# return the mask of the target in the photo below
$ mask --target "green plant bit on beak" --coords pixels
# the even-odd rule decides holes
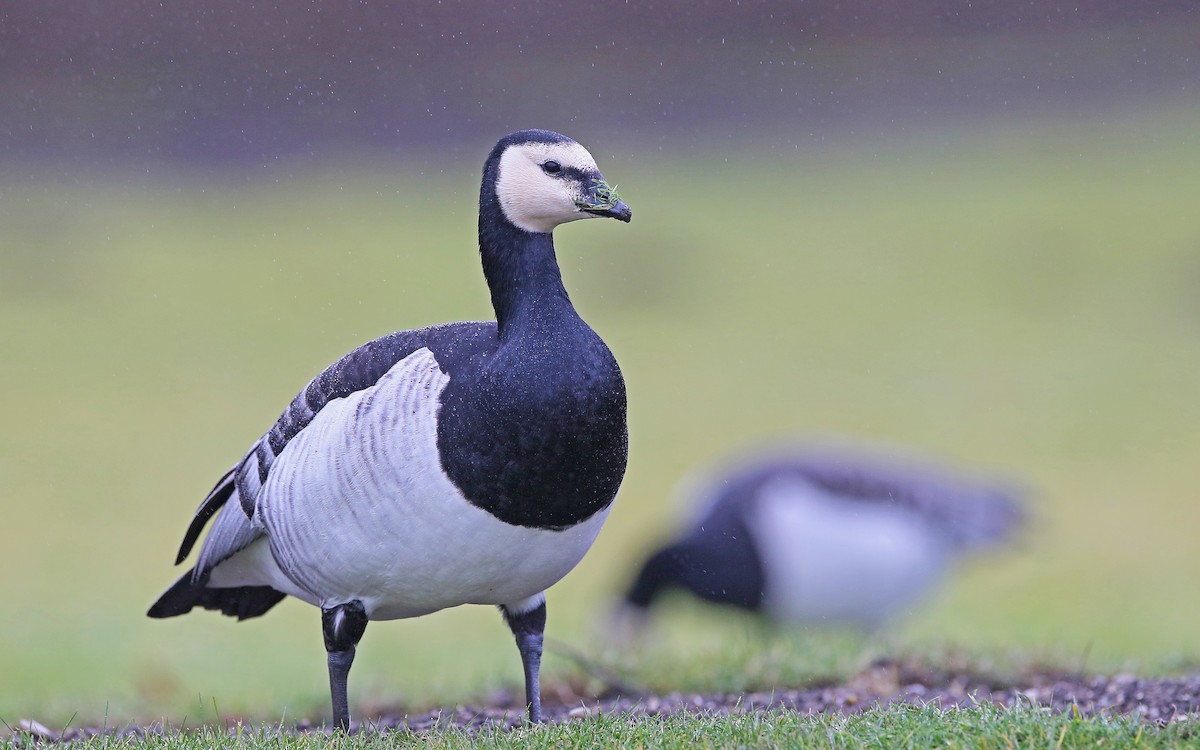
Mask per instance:
[[[619,200],[619,196],[616,185],[609,186],[605,180],[597,179],[592,182],[591,195],[595,198],[595,202],[583,201],[577,201],[576,205],[583,209],[592,210],[601,210],[613,208]]]

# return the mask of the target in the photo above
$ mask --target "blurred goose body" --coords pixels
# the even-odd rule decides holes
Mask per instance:
[[[541,720],[538,675],[546,611],[544,591],[577,565],[598,534],[621,482],[627,459],[626,398],[623,377],[607,345],[578,317],[561,282],[551,232],[560,223],[602,215],[629,222],[631,210],[611,192],[586,149],[556,132],[529,130],[501,138],[485,162],[480,200],[479,249],[497,321],[456,323],[390,334],[355,349],[312,380],[204,500],[186,533],[176,562],[185,559],[211,518],[197,561],[149,610],[150,617],[178,616],[197,606],[243,619],[262,615],[288,594],[321,608],[335,722],[349,727],[346,680],[367,621],[412,617],[463,604],[497,605],[513,632],[523,661],[530,720]]]
[[[644,613],[666,590],[681,589],[705,600],[752,610],[776,621],[849,625],[871,630],[911,608],[942,582],[960,556],[1001,543],[1018,527],[1024,514],[1012,488],[960,475],[947,468],[889,458],[877,453],[810,445],[764,452],[697,481],[694,501],[700,509],[696,519],[674,540],[652,554],[642,565],[624,600],[628,610]]]

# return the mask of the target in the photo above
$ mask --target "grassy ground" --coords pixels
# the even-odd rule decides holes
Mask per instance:
[[[617,509],[590,557],[550,595],[550,635],[594,654],[601,613],[642,552],[673,524],[672,488],[681,475],[715,457],[774,436],[833,432],[892,442],[978,469],[1014,474],[1036,490],[1034,528],[1012,554],[971,566],[940,597],[867,651],[960,649],[988,660],[1044,658],[1097,669],[1170,670],[1193,664],[1200,654],[1194,530],[1200,522],[1195,457],[1200,454],[1199,252],[1200,110],[1164,110],[944,129],[881,141],[836,142],[819,151],[792,151],[765,141],[760,149],[665,156],[581,134],[636,212],[631,226],[596,222],[562,228],[557,239],[567,285],[584,316],[612,344],[630,388],[632,461]],[[458,163],[430,175],[373,167],[269,171],[252,177],[98,175],[53,179],[9,173],[0,184],[0,414],[0,495],[6,512],[0,543],[9,566],[0,583],[0,719],[182,718],[195,704],[217,702],[224,716],[322,715],[327,699],[318,619],[307,606],[288,601],[265,619],[240,624],[207,614],[154,623],[143,612],[177,572],[169,566],[190,514],[217,476],[261,433],[308,378],[345,350],[392,329],[491,315],[473,247],[477,163]],[[474,697],[520,678],[516,651],[495,612],[472,608],[368,628],[350,690],[354,704],[422,706]],[[634,677],[654,686],[700,689],[784,681],[859,660],[798,646],[767,660],[752,656],[755,628],[740,618],[716,621],[682,602],[662,613],[663,646]],[[847,720],[870,743],[870,722],[931,722],[922,713]],[[1040,731],[1136,731],[1056,720],[1039,723]],[[573,663],[551,653],[550,675],[571,675]],[[591,724],[545,733],[568,743]],[[825,736],[822,723],[779,729]]]
[[[988,750],[1022,747],[1075,748],[1089,747],[1170,748],[1194,745],[1198,740],[1196,728],[1182,722],[1159,728],[1122,717],[1085,719],[1073,714],[1050,714],[1041,709],[1022,707],[1004,709],[988,704],[974,709],[945,712],[932,707],[898,706],[887,710],[875,709],[849,716],[825,715],[803,717],[791,712],[713,716],[678,715],[635,719],[621,715],[589,717],[556,725],[468,733],[454,728],[417,736],[369,731],[349,737],[290,733],[271,728],[220,730],[208,726],[195,732],[166,734],[153,740],[100,738],[76,745],[97,750],[148,746],[186,750],[197,748],[341,748],[353,750],[411,745],[429,748],[517,748],[610,747],[666,748],[722,747],[854,748],[966,748]]]

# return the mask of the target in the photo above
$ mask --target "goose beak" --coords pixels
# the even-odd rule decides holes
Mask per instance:
[[[600,175],[594,175],[587,186],[584,194],[576,203],[577,207],[582,211],[596,216],[614,218],[627,223],[631,221],[632,212],[628,205],[620,200],[615,186],[610,186]]]
[[[596,216],[614,218],[626,223],[631,222],[632,212],[628,205],[618,199],[616,202],[608,206],[593,208],[582,208],[585,212]]]

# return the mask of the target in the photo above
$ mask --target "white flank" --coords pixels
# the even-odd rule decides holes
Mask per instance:
[[[500,157],[495,188],[504,214],[511,223],[525,231],[547,233],[560,224],[574,220],[597,217],[580,209],[575,203],[584,196],[587,187],[577,181],[548,175],[541,166],[552,159],[565,168],[574,167],[589,173],[599,174],[594,158],[582,145],[574,142],[560,143],[528,143],[509,146]]]
[[[224,588],[244,586],[269,586],[289,595],[307,600],[307,593],[281,571],[273,557],[266,537],[259,537],[249,545],[216,566],[212,571],[206,585],[212,588]],[[239,506],[229,512],[244,513]]]
[[[392,619],[416,616],[465,603],[513,605],[517,611],[572,569],[592,544],[607,515],[608,509],[563,532],[511,526],[466,501],[442,469],[437,448],[438,397],[449,381],[428,349],[420,349],[394,366],[375,386],[328,403],[276,459],[257,501],[256,520],[266,529],[274,559],[293,584],[289,593],[318,606],[327,607],[358,599],[371,619]]]
[[[860,502],[835,496],[801,479],[779,479],[764,486],[750,524],[766,573],[764,606],[769,614],[782,620],[848,622],[874,627],[913,604],[940,580],[950,561],[950,546],[945,538],[910,510],[877,502]]]

